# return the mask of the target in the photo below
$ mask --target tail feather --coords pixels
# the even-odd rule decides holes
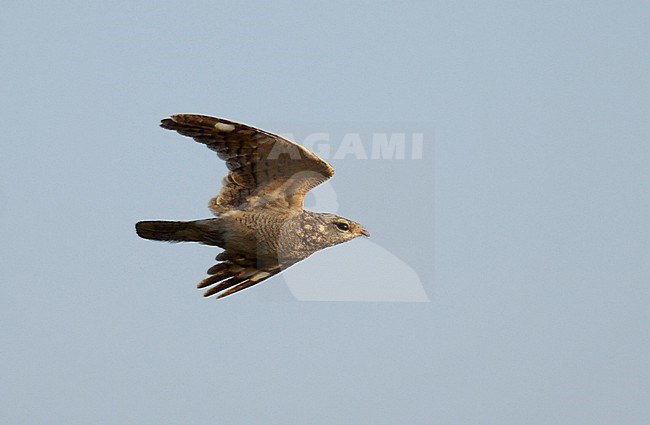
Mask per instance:
[[[143,221],[136,223],[136,231],[139,236],[145,239],[172,242],[197,242],[208,245],[222,246],[224,242],[222,233],[217,224],[217,219],[208,219],[188,222],[174,221]]]

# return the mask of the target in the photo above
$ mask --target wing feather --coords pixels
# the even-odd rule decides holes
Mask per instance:
[[[222,182],[223,186],[219,194],[209,202],[209,207],[216,214],[234,209],[250,209],[264,207],[276,207],[302,210],[304,198],[308,191],[330,178],[334,173],[334,169],[325,161],[307,149],[285,138],[250,126],[225,119],[193,114],[177,114],[161,121],[161,127],[192,138],[216,152],[219,157],[226,162],[229,172]]]
[[[217,298],[221,298],[255,285],[268,278],[280,272],[282,269],[279,264],[270,264],[262,266],[257,265],[255,259],[250,259],[239,256],[226,250],[217,256],[217,260],[225,260],[211,267],[208,271],[209,276],[200,282],[197,286],[198,289],[208,288],[204,293],[204,297],[209,297],[218,293]]]

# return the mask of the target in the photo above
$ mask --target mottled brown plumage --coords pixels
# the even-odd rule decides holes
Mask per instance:
[[[216,258],[219,263],[208,270],[209,277],[198,284],[198,288],[209,288],[204,292],[205,297],[217,294],[220,298],[257,284],[321,249],[338,244],[369,233],[359,224],[332,214],[308,212],[303,209],[304,198],[309,190],[331,177],[335,171],[330,165],[307,149],[284,138],[246,125],[223,119],[199,115],[182,114],[161,120],[162,127],[193,138],[217,153],[225,161],[229,170],[219,194],[208,203],[216,218],[188,222],[144,221],[136,224],[136,232],[143,238],[173,242],[190,241],[225,248]]]

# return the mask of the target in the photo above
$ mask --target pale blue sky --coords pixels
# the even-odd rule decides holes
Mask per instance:
[[[14,424],[523,424],[646,424],[650,422],[650,220],[650,64],[647,2],[578,1],[523,2],[418,2],[391,4],[376,2],[271,3],[169,2],[33,2],[4,3],[0,17],[2,142],[0,152],[1,273],[4,293],[0,300],[0,422]],[[137,238],[132,225],[143,218],[192,219],[209,217],[205,206],[226,169],[209,150],[157,127],[159,119],[177,112],[198,112],[261,125],[268,130],[301,132],[422,131],[427,136],[421,161],[331,160],[337,171],[331,185],[309,200],[317,205],[334,192],[339,213],[366,224],[373,237],[321,252],[275,280],[223,301],[205,300],[195,288],[217,251],[203,246],[158,244]],[[337,293],[401,283],[402,269],[423,286],[430,303],[299,301],[288,288],[304,279],[317,288],[330,288],[331,275],[339,276]]]

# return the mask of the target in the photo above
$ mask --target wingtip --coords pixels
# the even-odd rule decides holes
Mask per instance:
[[[160,124],[160,126],[166,129],[173,130],[176,128],[175,125],[181,123],[182,119],[183,116],[190,115],[188,114],[171,114],[170,116],[165,118],[161,119]]]
[[[173,124],[175,123],[173,119],[170,117],[166,118],[165,118],[160,121],[160,127],[162,127],[164,129],[170,130],[174,130],[174,128]]]

